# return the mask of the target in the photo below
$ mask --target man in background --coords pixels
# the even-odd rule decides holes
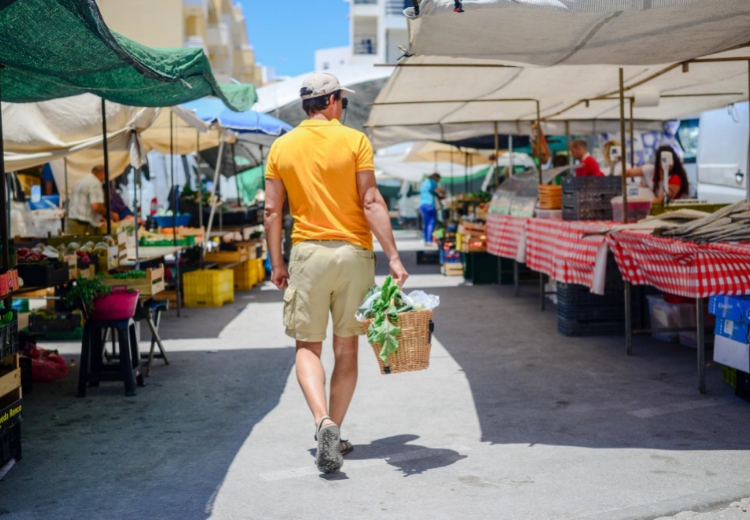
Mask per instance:
[[[593,177],[600,177],[604,175],[600,168],[598,161],[589,154],[587,142],[583,139],[575,139],[571,144],[570,150],[574,159],[580,161],[580,165],[576,171],[576,177],[592,176]]]
[[[438,173],[433,173],[422,183],[420,191],[420,203],[419,208],[423,219],[424,241],[426,245],[433,243],[433,235],[437,222],[437,198],[443,199],[446,193],[438,186],[442,176]]]
[[[70,199],[68,211],[69,227],[70,233],[76,235],[97,234],[107,212],[105,202],[103,183],[106,176],[103,165],[96,165],[92,171],[74,184]],[[112,220],[119,221],[118,215],[113,213]]]

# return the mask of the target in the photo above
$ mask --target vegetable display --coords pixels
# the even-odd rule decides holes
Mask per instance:
[[[139,270],[134,270],[128,272],[116,273],[110,276],[113,278],[119,280],[137,279],[141,279],[146,278],[147,274],[145,271]]]
[[[89,311],[94,309],[94,300],[99,297],[111,294],[111,288],[103,284],[100,278],[86,279],[79,276],[65,296],[66,302],[71,307],[82,307]]]

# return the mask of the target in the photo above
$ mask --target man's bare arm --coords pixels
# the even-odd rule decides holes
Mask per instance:
[[[281,290],[287,288],[289,275],[286,264],[284,263],[282,249],[282,236],[283,232],[282,217],[282,211],[286,194],[286,190],[283,182],[279,179],[266,179],[266,194],[264,214],[264,223],[267,240],[268,253],[270,253],[273,270],[271,281]]]
[[[387,206],[377,187],[374,171],[368,170],[357,173],[357,183],[359,196],[369,227],[381,245],[389,261],[391,274],[400,286],[404,285],[409,275],[403,266],[396,246]]]

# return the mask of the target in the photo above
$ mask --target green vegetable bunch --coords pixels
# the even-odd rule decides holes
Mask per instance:
[[[147,274],[145,271],[139,270],[134,270],[129,272],[117,273],[113,275],[112,274],[112,278],[120,280],[135,279],[139,279],[146,278]]]
[[[111,288],[103,284],[101,280],[97,277],[89,279],[78,277],[73,283],[70,289],[65,296],[67,304],[72,307],[82,307],[87,311],[93,310],[94,300],[99,297],[111,294]]]
[[[401,332],[401,328],[397,326],[399,309],[404,309],[405,305],[400,296],[400,289],[392,277],[388,276],[383,285],[381,294],[373,303],[368,313],[372,316],[373,320],[368,330],[368,341],[373,345],[378,344],[382,346],[379,356],[385,364],[391,355],[397,352],[399,347],[397,336]]]

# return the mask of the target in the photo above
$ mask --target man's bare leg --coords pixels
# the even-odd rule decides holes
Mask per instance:
[[[330,401],[330,416],[335,423],[340,426],[343,422],[355,390],[358,376],[358,336],[342,338],[334,335],[333,345],[335,360],[335,365],[331,380]]]
[[[308,405],[313,414],[316,425],[320,421],[322,417],[328,414],[328,410],[325,389],[326,376],[320,358],[322,347],[322,342],[307,342],[297,341],[296,352],[296,372],[298,380]],[[327,420],[325,424],[330,424]]]

